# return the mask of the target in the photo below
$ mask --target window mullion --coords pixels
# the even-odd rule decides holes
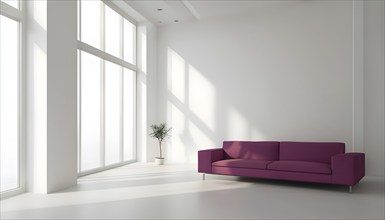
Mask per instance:
[[[134,65],[117,57],[107,53],[88,44],[80,41],[78,41],[78,48],[86,52],[99,57],[102,59],[110,61],[110,62],[134,71],[137,71],[137,67]]]
[[[3,2],[0,2],[0,13],[5,16],[9,18],[18,22],[20,22],[23,18],[23,12]]]
[[[133,40],[132,45],[133,43],[133,63],[136,67],[137,65],[137,27],[136,25],[134,31],[133,36]],[[135,71],[136,73],[136,70]]]
[[[123,86],[124,68],[122,67],[120,67],[120,71],[119,78],[120,82],[119,86],[120,94],[120,109],[119,107],[120,121],[119,123],[120,129],[119,128],[120,134],[120,142],[119,140],[120,147],[119,145],[120,153],[120,161],[121,163],[124,159],[123,154],[124,154],[124,150],[123,148],[124,144],[124,140],[123,136],[124,134],[123,119],[124,115],[123,114],[123,109],[124,105],[123,100],[124,95],[123,92]]]
[[[123,85],[124,73],[124,69],[121,65],[120,69],[121,73],[120,74],[120,109],[119,107],[120,115],[120,162],[124,161],[124,136],[123,138],[124,132],[124,125],[123,127],[124,117],[123,111],[124,105],[124,94]],[[120,17],[120,56],[123,60],[124,58],[124,21],[123,17]]]
[[[81,115],[82,103],[82,88],[82,83],[81,79],[82,74],[81,69],[82,69],[81,62],[82,64],[81,56],[81,52],[82,51],[78,50],[78,98],[78,117],[79,115],[78,122],[78,172],[80,173],[82,170],[81,160],[82,156],[82,143],[81,145],[82,138],[82,125],[81,121],[82,113]],[[82,31],[81,26],[82,19],[81,14],[81,1],[79,0],[78,3],[78,37],[80,41],[82,39],[81,34]]]
[[[17,42],[18,41],[17,47],[18,53],[17,66],[17,108],[18,112],[17,119],[18,128],[17,126],[18,134],[17,140],[18,150],[18,177],[18,186],[20,189],[21,183],[20,177],[21,175],[21,163],[20,165],[21,159],[21,148],[20,150],[21,142],[21,119],[20,121],[21,113],[21,86],[20,88],[21,82],[21,33],[21,24],[19,21],[18,26],[18,34],[17,32],[18,38]]]
[[[21,15],[21,19],[19,25],[19,69],[19,113],[19,173],[19,186],[22,191],[25,191],[26,183],[26,79],[26,34],[26,23],[24,13],[25,15],[26,1],[19,1],[19,6]]]
[[[100,155],[101,167],[105,167],[105,146],[105,95],[105,60],[101,58],[101,64],[100,62],[101,68],[101,101],[100,99],[101,107],[101,135],[100,139],[101,149],[100,147],[101,152]],[[101,50],[104,51],[105,49],[105,5],[101,2],[100,1],[101,7],[101,27],[100,32],[101,46]]]
[[[81,52],[82,51],[78,50],[78,94],[78,115],[80,116],[78,119],[78,163],[78,172],[81,172],[82,170],[81,160],[82,156],[82,143],[81,145],[82,139],[82,125],[81,121],[82,113],[81,115],[82,105],[82,79],[81,81],[82,75],[82,65]]]

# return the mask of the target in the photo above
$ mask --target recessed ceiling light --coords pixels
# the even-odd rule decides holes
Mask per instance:
[[[163,9],[162,8],[158,8],[157,11],[162,11]]]
[[[174,22],[179,22],[179,20],[174,20]]]

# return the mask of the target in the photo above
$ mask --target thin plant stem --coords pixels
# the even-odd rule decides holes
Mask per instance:
[[[161,143],[163,142],[159,141],[160,153],[160,158],[162,158],[162,148]]]

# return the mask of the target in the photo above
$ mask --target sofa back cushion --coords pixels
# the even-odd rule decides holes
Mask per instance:
[[[259,141],[261,142],[243,141],[223,141],[223,150],[224,148],[226,158],[239,159],[249,159],[266,160],[273,161],[278,160],[279,156],[279,142],[267,142]]]
[[[333,155],[340,154],[345,152],[345,144],[336,142],[280,142],[280,148],[279,152],[280,152],[279,160],[296,161],[306,161],[326,163],[331,164],[331,158]]]

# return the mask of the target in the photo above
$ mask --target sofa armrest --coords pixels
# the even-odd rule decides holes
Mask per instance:
[[[212,173],[212,163],[216,161],[224,159],[224,150],[221,148],[214,148],[216,149],[212,149],[202,150],[198,151],[198,172],[205,173]]]
[[[346,185],[353,186],[361,180],[365,175],[365,153],[346,153],[344,154],[340,154],[333,156],[331,160],[332,176],[332,183]]]

